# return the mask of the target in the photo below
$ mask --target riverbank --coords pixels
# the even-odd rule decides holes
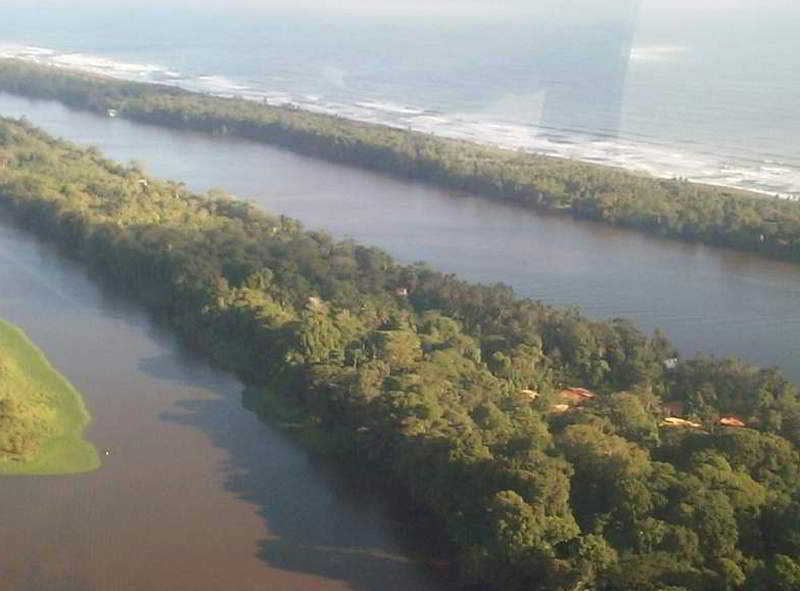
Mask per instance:
[[[792,499],[800,484],[797,453],[800,406],[796,390],[775,370],[701,357],[680,362],[664,335],[647,336],[627,321],[593,322],[575,312],[515,297],[507,287],[470,284],[420,265],[397,265],[383,251],[303,229],[294,219],[266,215],[239,201],[191,194],[179,184],[144,176],[139,169],[105,160],[97,150],[82,150],[21,123],[5,122],[2,137],[10,158],[0,174],[0,195],[22,223],[68,248],[98,273],[136,297],[187,340],[219,364],[263,389],[280,383],[279,395],[302,408],[323,436],[327,450],[366,470],[387,470],[414,500],[439,519],[453,550],[459,580],[466,584],[482,583],[502,589],[667,586],[677,581],[692,591],[750,580],[783,584],[783,572],[792,567],[792,527],[775,529],[798,510]],[[664,421],[668,412],[683,415],[702,430],[677,429]],[[656,523],[664,536],[643,542],[637,534]],[[249,401],[250,408],[269,408],[269,395]],[[777,549],[760,547],[767,526]],[[751,428],[728,426],[732,419]]]
[[[70,476],[4,477],[0,494],[1,586],[10,589],[75,587],[87,591],[103,591],[114,588],[219,590],[312,589],[319,591],[442,591],[450,587],[430,581],[417,557],[421,545],[409,539],[393,508],[377,493],[342,475],[334,461],[315,457],[241,406],[242,384],[233,374],[213,368],[202,355],[189,351],[123,289],[114,289],[53,243],[21,228],[18,222],[0,212],[0,316],[22,328],[82,394],[94,417],[88,434],[95,446],[112,450],[98,471]]]
[[[84,432],[91,419],[80,393],[49,363],[44,355],[20,329],[0,319],[0,474],[23,474],[27,475],[68,474],[90,471],[101,466],[95,446],[83,439]]]
[[[734,189],[643,176],[610,167],[506,150],[286,107],[276,107],[242,99],[209,96],[162,85],[129,82],[16,60],[0,60],[0,89],[25,96],[59,100],[69,106],[159,125],[236,136],[289,148],[297,152],[469,192],[491,198],[512,201],[538,210],[555,211],[677,239],[724,246],[794,261],[800,260],[800,207],[798,203]]]

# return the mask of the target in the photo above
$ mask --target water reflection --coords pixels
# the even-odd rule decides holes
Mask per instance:
[[[625,86],[641,0],[618,0],[608,7],[601,18],[580,18],[581,13],[591,9],[596,0],[578,0],[563,4],[562,9],[569,14],[561,18],[542,65],[541,78],[546,91],[540,126],[554,130],[587,132],[606,137],[615,137],[620,130]]]
[[[158,176],[186,180],[194,191],[220,186],[269,210],[300,219],[311,228],[324,228],[337,237],[349,237],[384,248],[404,263],[423,259],[436,268],[473,281],[510,283],[519,294],[562,306],[579,306],[595,319],[619,316],[634,319],[648,332],[657,327],[664,329],[685,356],[699,351],[719,355],[733,354],[759,365],[781,367],[793,380],[800,380],[800,336],[797,302],[800,274],[796,265],[765,260],[755,255],[662,239],[560,216],[544,216],[507,204],[391,179],[363,171],[327,163],[246,141],[157,128],[75,112],[51,102],[35,102],[0,95],[0,104],[6,112],[25,115],[46,129],[82,143],[94,143],[117,160],[141,159]],[[7,295],[25,298],[15,288]],[[52,279],[53,269],[41,275]]]
[[[88,436],[99,446],[113,450],[99,471],[67,477],[6,478],[0,492],[0,588],[24,591],[90,591],[112,589],[170,589],[260,591],[264,589],[323,591],[431,591],[449,587],[428,577],[424,561],[409,555],[406,532],[387,505],[368,489],[337,473],[335,467],[311,459],[278,431],[265,425],[240,405],[241,382],[207,364],[130,301],[124,291],[103,282],[91,282],[83,266],[66,258],[51,244],[41,242],[0,218],[0,316],[22,327],[47,354],[49,360],[85,395],[94,419]]]
[[[176,409],[160,414],[162,420],[202,431],[209,437],[211,444],[224,451],[227,459],[222,466],[222,485],[238,499],[255,507],[269,531],[257,544],[257,557],[273,568],[309,576],[303,589],[327,589],[331,581],[345,581],[354,591],[405,591],[411,588],[420,591],[431,591],[447,587],[429,577],[423,559],[407,555],[413,539],[402,523],[386,517],[411,518],[400,514],[401,508],[392,504],[366,474],[360,474],[355,470],[345,474],[343,466],[322,458],[310,456],[299,449],[282,433],[261,424],[253,416],[245,417],[239,409],[231,405],[233,401],[223,397],[212,399],[186,399],[176,403]],[[173,359],[169,356],[163,359],[145,359],[139,367],[152,369],[159,375],[174,374]],[[254,395],[254,391],[244,391],[245,402]],[[390,526],[383,530],[374,527],[375,522]]]

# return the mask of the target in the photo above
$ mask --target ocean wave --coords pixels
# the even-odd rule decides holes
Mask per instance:
[[[127,62],[120,61],[104,57],[76,52],[59,52],[55,50],[33,46],[10,44],[2,44],[0,48],[0,57],[23,59],[58,67],[74,69],[91,73],[106,75],[116,78],[135,81],[160,82],[164,80],[174,79],[180,76],[177,72],[158,65]]]
[[[104,57],[31,46],[0,44],[0,57],[11,57],[110,76],[115,78],[167,84],[199,92],[222,96],[235,96],[272,105],[292,105],[315,112],[442,136],[528,152],[613,166],[663,178],[681,178],[716,185],[800,198],[800,167],[766,155],[762,158],[751,155],[714,154],[712,148],[703,153],[701,144],[693,141],[682,142],[681,146],[661,142],[654,138],[634,136],[607,137],[570,129],[546,128],[497,120],[472,113],[443,113],[378,100],[331,101],[322,96],[259,88],[245,85],[221,75],[186,76],[160,65],[128,63]],[[644,59],[681,53],[687,48],[668,46],[636,47],[633,52]]]
[[[33,59],[53,55],[57,53],[55,50],[33,46],[29,46],[5,43],[0,43],[0,57],[7,58],[24,58]]]
[[[424,113],[424,110],[417,109],[386,102],[368,101],[355,102],[356,106],[357,106],[372,110],[396,114],[409,115],[420,115]]]
[[[250,90],[250,87],[239,84],[223,76],[215,75],[202,75],[194,77],[181,77],[174,80],[175,83],[185,89],[194,91],[227,96],[232,96]]]
[[[733,161],[710,154],[680,150],[674,146],[616,138],[612,139],[577,133],[558,133],[540,128],[477,122],[453,124],[444,117],[422,117],[409,126],[417,130],[458,139],[466,139],[513,149],[617,167],[662,178],[681,178],[713,185],[750,190],[772,195],[788,196],[800,196],[800,169],[785,165],[770,164],[763,160],[740,158]]]

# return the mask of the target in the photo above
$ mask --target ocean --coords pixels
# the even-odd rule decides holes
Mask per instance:
[[[678,177],[800,199],[800,5],[779,0],[757,4],[743,0],[708,0],[701,8],[686,0],[547,0],[532,2],[509,1],[496,9],[472,0],[431,3],[398,0],[368,3],[355,0],[286,3],[233,0],[224,4],[207,0],[143,0],[134,4],[89,0],[5,0],[0,28],[0,54],[129,79],[174,84],[188,89],[279,104],[293,104],[306,109],[521,150],[611,165],[667,178]]]

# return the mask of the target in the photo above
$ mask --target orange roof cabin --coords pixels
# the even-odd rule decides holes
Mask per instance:
[[[725,426],[736,427],[746,427],[746,423],[739,418],[732,416],[727,417],[723,417],[719,419],[718,423]]]
[[[578,406],[584,404],[595,397],[594,393],[584,388],[575,387],[562,390],[558,393],[562,401]]]

